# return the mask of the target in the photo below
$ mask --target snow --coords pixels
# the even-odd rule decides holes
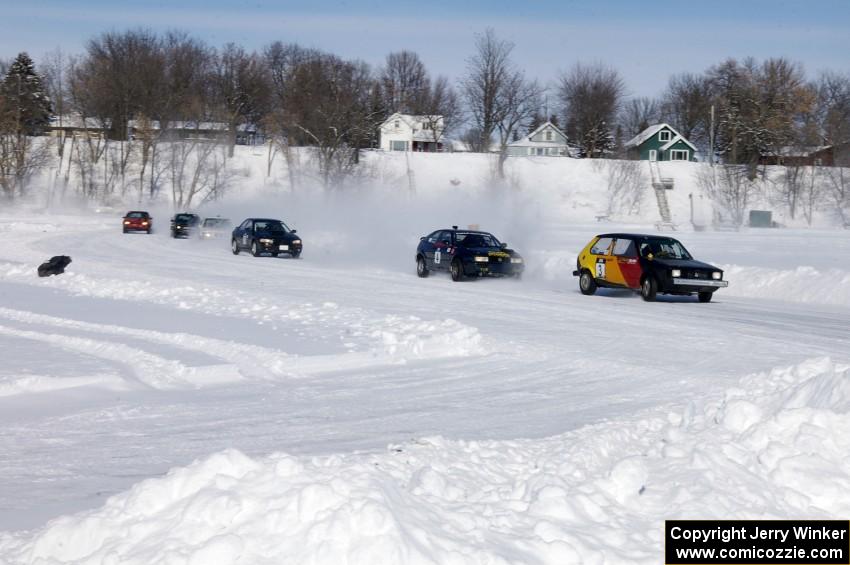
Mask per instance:
[[[164,477],[145,480],[109,500],[99,509],[57,519],[35,533],[0,537],[0,548],[12,563],[232,563],[564,563],[569,562],[658,563],[663,521],[668,516],[724,519],[829,517],[850,512],[850,465],[845,457],[850,445],[850,369],[826,359],[811,359],[794,366],[748,376],[719,396],[691,403],[682,410],[652,409],[633,418],[612,421],[537,441],[457,441],[435,436],[392,446],[380,453],[299,457],[280,452],[254,459],[232,448],[169,471]]]
[[[364,161],[374,185],[328,194],[289,191],[279,176],[262,182],[265,160],[249,151],[237,156],[243,190],[198,212],[239,220],[253,214],[279,216],[295,227],[306,243],[302,259],[232,256],[227,241],[170,240],[166,227],[170,210],[153,204],[154,234],[120,234],[121,209],[102,211],[7,209],[0,215],[0,427],[0,560],[4,565],[79,563],[658,563],[665,518],[841,518],[850,512],[848,453],[850,394],[850,237],[820,213],[815,227],[727,232],[688,230],[689,193],[702,197],[693,178],[697,163],[670,164],[664,172],[677,178],[668,200],[681,230],[673,234],[698,258],[722,267],[730,284],[708,304],[673,296],[648,304],[631,292],[600,290],[593,298],[580,295],[572,272],[577,251],[597,232],[652,231],[657,214],[649,187],[637,211],[614,213],[611,223],[592,221],[607,205],[606,164],[572,159],[509,159],[510,187],[490,184],[492,157],[479,155],[374,154]],[[519,250],[528,262],[524,279],[453,283],[447,276],[415,277],[413,254],[419,236],[451,224],[478,224]],[[74,258],[65,275],[38,279],[35,268],[47,257],[62,253]],[[415,190],[410,191],[407,163],[415,169]]]

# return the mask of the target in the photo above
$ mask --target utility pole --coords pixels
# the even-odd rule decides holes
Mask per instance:
[[[714,139],[715,129],[714,125],[715,119],[715,107],[712,103],[710,113],[710,129],[709,133],[710,143],[710,150],[709,155],[710,163],[713,168],[714,165]]]

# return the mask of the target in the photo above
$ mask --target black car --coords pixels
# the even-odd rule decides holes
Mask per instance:
[[[419,277],[427,277],[430,271],[447,270],[454,281],[460,281],[467,277],[496,276],[511,276],[519,278],[524,270],[524,261],[520,254],[509,248],[490,233],[473,230],[463,230],[454,225],[451,229],[438,230],[421,238],[416,253],[417,273]]]
[[[299,257],[303,249],[300,237],[296,235],[296,230],[290,228],[283,222],[276,219],[250,218],[245,220],[233,230],[231,246],[233,254],[238,254],[243,249],[250,250],[252,255],[257,256],[266,253],[276,256],[280,254],[288,254],[294,258]]]
[[[723,279],[723,271],[709,264],[695,260],[679,241],[668,236],[618,233],[596,235],[581,251],[577,259],[577,268],[572,274],[579,277],[579,290],[586,295],[593,295],[598,287],[625,288],[639,291],[645,300],[653,301],[658,293],[676,295],[689,295],[696,294],[700,302],[709,302],[717,289],[728,286],[728,282]]]
[[[200,218],[198,215],[189,213],[177,213],[171,220],[171,237],[175,238],[188,237],[197,232],[200,222]]]

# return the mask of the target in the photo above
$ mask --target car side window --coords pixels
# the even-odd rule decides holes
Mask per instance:
[[[635,247],[633,241],[629,239],[617,239],[614,244],[613,251],[613,255],[617,256],[630,257],[635,257]]]
[[[600,238],[591,248],[590,253],[597,255],[608,255],[609,248],[612,242],[612,238]]]
[[[437,242],[440,232],[438,231],[434,231],[436,232],[433,232],[427,236],[427,241],[432,244]]]
[[[250,220],[246,220],[240,227],[240,229],[245,230],[250,230],[251,226],[251,222]]]
[[[451,245],[452,242],[451,233],[450,231],[445,231],[445,230],[441,232],[440,233],[438,241],[446,245]]]

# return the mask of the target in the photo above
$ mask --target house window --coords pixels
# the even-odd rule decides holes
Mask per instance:
[[[552,132],[548,130],[545,133],[545,140],[548,141],[552,141]]]
[[[655,149],[651,149],[648,151],[648,155],[649,161],[656,161],[657,159],[657,152]]]
[[[391,151],[407,151],[407,141],[401,140],[392,140],[390,147]]]
[[[394,123],[395,130],[400,128],[400,121],[398,120],[397,119]]]
[[[659,132],[659,141],[665,142],[670,141],[672,133],[668,130],[663,130]]]
[[[672,150],[670,154],[670,161],[689,161],[689,152],[686,150]]]
[[[544,155],[544,148],[537,148],[537,155],[540,156]]]

